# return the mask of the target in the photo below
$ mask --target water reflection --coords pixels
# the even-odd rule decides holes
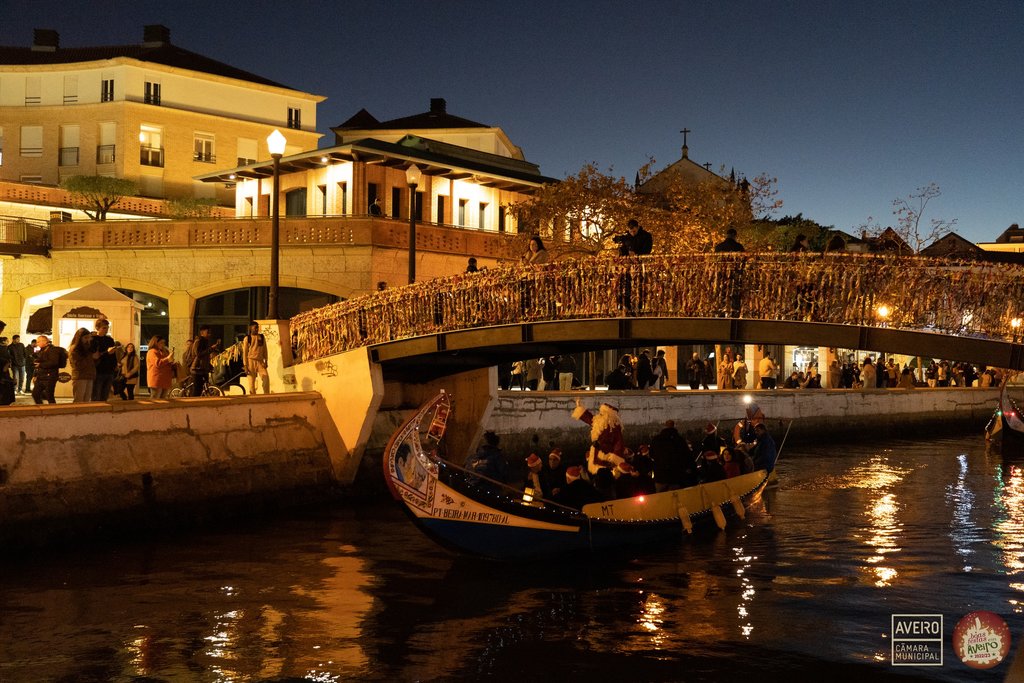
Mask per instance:
[[[946,613],[949,622],[976,608],[1000,612],[1017,633],[1024,624],[1024,467],[985,457],[965,442],[900,443],[885,451],[869,445],[787,451],[771,506],[726,529],[637,556],[597,557],[508,565],[455,559],[416,531],[398,508],[388,504],[323,512],[323,516],[266,522],[254,528],[193,535],[143,548],[127,547],[31,561],[23,568],[0,569],[0,680],[128,681],[137,678],[254,682],[302,677],[308,680],[477,680],[484,677],[610,680],[678,680],[693,673],[695,679],[799,679],[884,680],[891,674],[888,632],[892,612]],[[966,670],[947,667],[917,674],[950,681],[964,680]]]

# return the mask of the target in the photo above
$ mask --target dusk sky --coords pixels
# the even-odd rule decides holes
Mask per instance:
[[[652,156],[658,169],[680,158],[681,128],[688,127],[691,159],[753,177],[764,172],[776,177],[784,205],[775,215],[796,214],[852,232],[872,217],[881,225],[893,224],[892,201],[934,181],[943,193],[929,205],[925,218],[957,219],[956,232],[973,241],[991,241],[1011,223],[1024,223],[1024,3],[1019,0],[859,2],[622,2],[362,0],[223,3],[182,1],[0,0],[0,44],[28,46],[35,27],[58,30],[63,48],[141,42],[143,24],[166,24],[175,44],[304,91],[329,97],[317,110],[323,146],[334,142],[329,130],[363,107],[382,120],[427,111],[430,97],[445,97],[449,113],[502,128],[545,175],[562,178],[589,162],[629,179]]]

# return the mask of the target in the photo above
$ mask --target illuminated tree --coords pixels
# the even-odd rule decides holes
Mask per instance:
[[[72,195],[73,201],[91,218],[96,221],[105,221],[108,211],[123,197],[137,194],[137,185],[131,180],[102,176],[93,176],[78,175],[67,178],[60,186]]]

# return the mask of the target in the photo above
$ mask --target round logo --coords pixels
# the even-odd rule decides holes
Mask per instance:
[[[996,666],[1006,658],[1010,651],[1010,631],[1005,621],[997,614],[987,611],[976,611],[966,615],[956,624],[952,636],[952,644],[958,656],[967,666],[978,669],[988,669]]]

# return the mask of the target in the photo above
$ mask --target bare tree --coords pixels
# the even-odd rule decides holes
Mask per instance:
[[[927,223],[921,224],[930,201],[942,195],[939,185],[931,181],[927,186],[921,187],[906,197],[892,200],[892,212],[896,219],[896,225],[886,228],[881,227],[871,216],[858,228],[867,236],[876,238],[885,237],[887,232],[891,230],[889,237],[896,236],[917,255],[922,249],[952,232],[958,220],[930,219]]]

